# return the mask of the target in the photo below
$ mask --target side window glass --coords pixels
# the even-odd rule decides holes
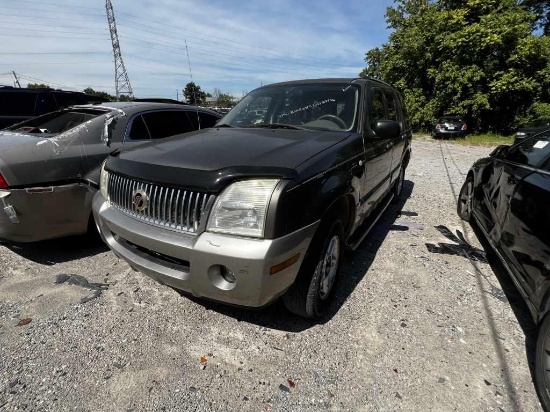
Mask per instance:
[[[385,91],[385,94],[387,106],[387,115],[386,119],[395,121],[399,122],[398,113],[398,107],[396,101],[395,95],[391,92],[389,91]]]
[[[541,135],[541,136],[528,139],[513,147],[506,156],[506,160],[533,167],[539,167],[550,155],[550,137],[547,135]]]
[[[47,93],[46,96],[46,103],[44,109],[44,113],[49,113],[58,110],[58,107],[55,99],[53,94],[51,93]]]
[[[22,93],[20,92],[13,92],[4,92],[0,93],[0,113],[5,116],[32,116],[35,112],[35,106],[37,98],[37,93],[29,92]]]
[[[214,126],[218,120],[218,117],[211,115],[211,114],[199,112],[201,127],[202,128],[210,128]]]
[[[193,126],[189,120],[185,111],[179,110],[181,111],[161,111],[146,113],[142,115],[148,130],[152,139],[158,139],[189,132],[193,130]]]
[[[129,136],[129,139],[134,140],[142,140],[151,138],[148,131],[143,119],[141,115],[139,115],[132,120]]]
[[[382,92],[380,89],[372,89],[372,102],[369,111],[369,125],[371,129],[372,129],[378,120],[386,120],[386,115],[384,106],[384,102]]]

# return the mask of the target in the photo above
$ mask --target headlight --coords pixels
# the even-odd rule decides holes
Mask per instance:
[[[105,165],[106,161],[104,161],[101,168],[100,179],[100,191],[103,197],[107,200],[108,200],[108,186],[109,174],[105,169]]]
[[[280,180],[274,179],[256,179],[236,182],[227,187],[217,199],[215,203],[207,225],[207,230],[211,232],[229,234],[248,237],[263,238],[267,210],[273,191]]]

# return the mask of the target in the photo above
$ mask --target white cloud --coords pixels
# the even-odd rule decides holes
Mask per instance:
[[[364,52],[385,42],[388,34],[383,16],[386,6],[391,5],[390,0],[375,4],[354,0],[341,3],[327,0],[307,1],[274,0],[263,3],[248,1],[211,1],[206,4],[187,0],[113,0],[123,58],[136,96],[174,97],[190,79],[185,43],[187,39],[194,81],[207,91],[212,91],[214,87],[238,95],[261,84],[300,78],[333,77],[355,77],[363,67]],[[0,83],[11,83],[9,76],[1,74],[14,70],[28,76],[60,84],[83,88],[87,86],[114,93],[114,70],[111,44],[102,0],[94,5],[84,0],[56,0],[55,5],[66,1],[66,7],[43,4],[38,0],[18,1],[4,0],[0,9],[1,36],[3,45],[0,58]]]

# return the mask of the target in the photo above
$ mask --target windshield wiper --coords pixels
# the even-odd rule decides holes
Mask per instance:
[[[257,128],[262,128],[281,129],[303,130],[304,130],[304,128],[293,125],[280,123],[273,123],[269,124],[258,124],[248,127]]]
[[[226,127],[230,128],[235,127],[229,124],[223,123],[224,124],[220,124],[213,127],[217,128],[221,128]]]

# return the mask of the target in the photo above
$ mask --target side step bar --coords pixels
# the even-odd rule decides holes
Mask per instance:
[[[376,213],[372,216],[369,216],[365,222],[359,227],[354,235],[348,240],[347,247],[353,251],[357,249],[366,237],[382,215],[391,203],[392,199],[394,198],[394,194],[390,192],[377,208],[372,212]]]

